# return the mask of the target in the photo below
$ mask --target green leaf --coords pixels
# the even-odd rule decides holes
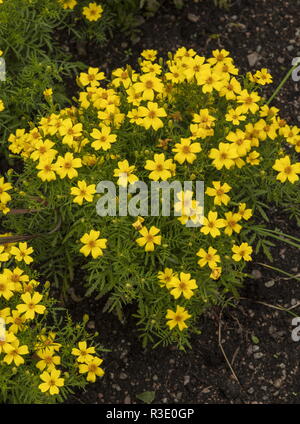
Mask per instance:
[[[259,344],[260,341],[258,337],[254,335],[253,336],[252,334],[251,339],[254,344]]]
[[[155,392],[153,391],[147,391],[136,395],[136,398],[144,402],[145,403],[150,404],[154,401],[155,397]]]

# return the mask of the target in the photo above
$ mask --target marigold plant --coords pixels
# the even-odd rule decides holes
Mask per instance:
[[[50,282],[41,283],[32,267],[34,249],[25,242],[18,243],[7,243],[0,246],[0,403],[52,403],[61,402],[69,396],[75,389],[82,388],[89,382],[94,382],[97,376],[102,376],[105,372],[100,366],[102,362],[97,353],[103,349],[99,346],[92,346],[94,337],[88,334],[85,329],[85,322],[74,325],[71,318],[57,303],[49,294]]]
[[[105,310],[117,312],[121,317],[124,304],[136,304],[136,316],[144,343],[151,341],[186,345],[191,332],[199,332],[197,317],[212,305],[224,303],[229,294],[236,297],[245,277],[244,268],[261,248],[270,257],[269,247],[273,245],[266,235],[272,236],[274,228],[269,228],[268,210],[272,203],[289,211],[289,216],[299,221],[300,128],[289,125],[279,115],[279,110],[267,104],[262,91],[264,85],[272,82],[271,74],[265,69],[242,76],[227,50],[214,50],[208,59],[194,51],[181,47],[165,61],[153,50],[142,51],[138,70],[128,66],[114,70],[110,79],[98,68],[92,68],[76,77],[80,90],[76,105],[61,110],[53,105],[52,113],[39,120],[29,129],[19,129],[9,137],[9,151],[24,159],[24,170],[19,174],[11,169],[2,181],[1,209],[6,216],[6,228],[16,234],[25,235],[31,242],[42,273],[59,286],[64,282],[64,289],[76,279],[76,269],[84,269],[86,294],[100,299],[107,294]],[[118,187],[133,189],[135,182],[205,181],[204,205],[195,199],[192,191],[179,193],[172,201],[172,209],[182,212],[180,216],[170,215],[140,216],[100,216],[95,209],[103,197],[96,185],[102,181],[112,181]],[[116,190],[115,203],[121,202]],[[191,220],[196,226],[185,225]],[[128,201],[134,192],[128,193]]]

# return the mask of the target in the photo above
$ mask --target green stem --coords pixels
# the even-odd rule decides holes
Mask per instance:
[[[272,95],[266,103],[268,106],[275,97],[278,93],[289,78],[292,73],[299,65],[299,63],[296,63],[287,73],[276,89]]]

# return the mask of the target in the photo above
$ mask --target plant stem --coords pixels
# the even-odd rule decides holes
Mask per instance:
[[[272,95],[266,103],[266,105],[269,105],[270,103],[275,97],[278,93],[289,78],[292,73],[297,66],[299,66],[299,63],[296,63],[287,73],[278,86]]]

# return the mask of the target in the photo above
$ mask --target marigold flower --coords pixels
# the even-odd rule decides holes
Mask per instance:
[[[80,240],[84,245],[80,250],[80,252],[84,254],[83,255],[87,257],[90,253],[95,260],[98,257],[103,255],[103,251],[106,247],[107,241],[107,239],[103,238],[104,239],[99,239],[100,233],[100,231],[91,230],[90,233],[87,233],[82,236]]]
[[[39,305],[39,304],[43,297],[40,293],[36,292],[32,295],[28,292],[24,293],[26,294],[21,295],[21,298],[24,303],[16,306],[17,310],[21,313],[24,313],[25,318],[28,319],[34,319],[36,313],[39,314],[44,314],[46,307],[43,305]]]
[[[207,264],[211,269],[215,269],[217,266],[217,262],[220,262],[220,257],[217,253],[217,250],[210,246],[206,252],[203,248],[200,248],[196,255],[202,258],[198,261],[199,267],[203,267]]]
[[[224,219],[218,219],[217,214],[217,212],[209,211],[207,219],[205,216],[203,219],[203,225],[200,229],[200,232],[204,233],[206,235],[210,234],[213,238],[220,235],[221,234],[219,228],[223,228],[226,224],[225,225]]]
[[[53,369],[49,372],[45,371],[40,375],[40,379],[44,382],[38,386],[42,393],[49,391],[50,395],[54,395],[59,394],[59,387],[63,387],[64,385],[64,379],[60,377],[61,373],[62,372],[56,369]]]
[[[146,227],[144,227],[138,232],[143,236],[135,240],[138,244],[138,245],[142,247],[145,246],[145,252],[154,251],[155,244],[160,245],[161,243],[161,235],[157,235],[160,231],[157,227],[153,226],[152,226],[149,231]]]
[[[180,331],[183,331],[187,326],[185,322],[187,319],[191,318],[191,315],[186,311],[184,307],[177,305],[176,310],[175,312],[170,309],[167,310],[166,318],[168,319],[167,324],[170,329],[170,330],[177,326],[178,325]]]
[[[240,246],[236,245],[233,246],[232,249],[233,254],[232,257],[237,262],[243,259],[246,261],[251,261],[252,259],[252,257],[250,256],[253,250],[251,246],[248,245],[248,243],[242,243]]]
[[[28,265],[34,261],[30,255],[32,252],[33,254],[33,248],[27,246],[27,242],[20,242],[18,245],[18,247],[14,246],[12,246],[10,253],[15,256],[15,260],[19,261],[23,261]]]
[[[101,5],[97,5],[97,3],[89,3],[88,7],[83,7],[83,12],[82,12],[86,19],[90,21],[96,21],[100,19],[102,15],[103,11],[103,9]]]
[[[165,112],[164,108],[159,108],[157,103],[149,102],[148,101],[147,106],[148,107],[140,106],[138,109],[138,116],[140,119],[138,120],[138,124],[144,126],[147,130],[151,127],[156,131],[160,128],[164,127],[163,126],[163,121],[159,118],[168,116],[167,115],[166,110]]]
[[[130,166],[127,160],[123,160],[125,161],[119,161],[118,164],[118,168],[114,169],[114,177],[118,177],[118,181],[117,184],[121,186],[125,187],[129,184],[132,184],[139,180],[137,176],[133,174],[135,167],[134,165]]]
[[[9,365],[10,365],[13,361],[16,366],[18,366],[25,363],[24,358],[21,356],[29,353],[28,348],[28,346],[24,345],[23,346],[19,346],[20,343],[19,340],[15,340],[10,344],[6,344],[3,348],[5,354],[6,354],[4,358],[3,357],[3,361]]]
[[[174,273],[173,269],[169,268],[165,268],[164,271],[159,271],[157,276],[161,287],[165,287],[169,289],[170,288],[172,283],[174,283],[174,282],[177,277],[177,273]]]
[[[77,182],[77,187],[72,187],[71,190],[71,194],[76,197],[73,200],[73,202],[82,205],[84,200],[88,202],[92,202],[94,196],[93,196],[96,192],[96,188],[95,184],[87,185],[87,183],[83,180]]]
[[[71,354],[78,357],[76,358],[79,363],[89,363],[93,358],[92,354],[93,354],[96,352],[94,347],[87,347],[87,343],[84,341],[78,343],[78,348],[73,348]]]
[[[96,140],[94,141],[93,141],[91,145],[96,151],[102,148],[105,152],[106,151],[111,148],[112,143],[116,142],[117,138],[116,134],[111,134],[111,128],[105,125],[103,125],[100,130],[99,130],[95,128],[93,129],[91,134],[90,135]]]
[[[212,183],[213,187],[208,187],[205,192],[208,196],[210,196],[214,197],[214,204],[220,206],[223,202],[223,204],[227,205],[230,200],[230,197],[225,193],[227,193],[231,190],[231,186],[230,186],[226,183],[225,182],[222,186],[220,181],[213,181]]]
[[[170,291],[171,295],[173,295],[175,299],[178,299],[182,294],[186,299],[190,299],[194,294],[193,290],[197,288],[196,280],[195,279],[191,279],[191,274],[187,273],[181,272],[179,277],[174,278],[169,284]]]
[[[88,373],[87,376],[87,381],[91,382],[95,382],[96,380],[96,376],[100,376],[100,377],[104,375],[104,370],[98,366],[103,362],[103,360],[97,357],[95,357],[86,364],[80,364],[79,367],[79,372],[82,373]]]
[[[61,179],[65,178],[66,176],[70,179],[74,178],[78,176],[78,171],[74,168],[79,168],[83,165],[80,158],[75,158],[73,157],[73,153],[67,152],[64,157],[60,156],[58,158],[55,164],[55,169],[56,173],[60,176]]]
[[[300,174],[300,162],[293,164],[291,164],[291,162],[290,157],[287,155],[282,158],[275,161],[275,163],[272,168],[279,172],[276,178],[277,179],[283,183],[287,180],[293,184],[294,183],[299,180],[299,176],[296,174]]]
[[[148,170],[153,171],[149,174],[149,178],[155,181],[159,180],[160,179],[164,181],[171,177],[171,173],[170,168],[171,170],[172,159],[165,159],[165,155],[163,153],[161,154],[154,154],[154,160],[147,160],[146,162],[145,169]]]
[[[175,160],[181,164],[182,164],[186,161],[189,163],[193,163],[197,157],[195,153],[199,153],[201,151],[201,147],[200,143],[191,143],[191,139],[187,138],[181,138],[181,142],[180,143],[176,143],[174,148],[171,150],[176,153],[174,157],[174,161]]]

